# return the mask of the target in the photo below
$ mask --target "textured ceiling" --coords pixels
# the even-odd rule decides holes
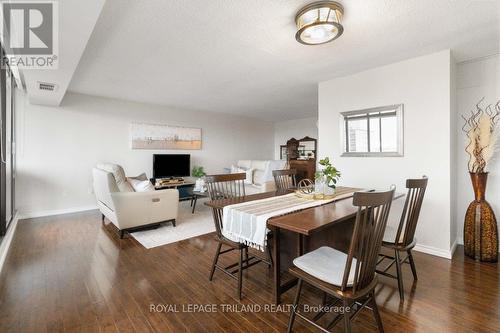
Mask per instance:
[[[458,61],[498,53],[500,48],[500,1],[430,0],[355,0],[342,1],[345,8],[343,36],[331,43],[318,46],[304,46],[295,41],[294,14],[308,1],[286,0],[187,0],[167,1],[107,0],[103,10],[69,87],[74,92],[191,109],[238,114],[270,120],[283,120],[311,116],[317,114],[317,83],[321,81],[393,62],[450,48]]]

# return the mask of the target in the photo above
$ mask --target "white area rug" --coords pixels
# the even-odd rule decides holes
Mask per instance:
[[[214,232],[215,228],[211,209],[203,204],[207,199],[199,199],[197,203],[195,213],[191,213],[190,201],[183,201],[179,203],[179,211],[178,218],[176,222],[176,227],[173,227],[171,223],[166,223],[156,229],[135,232],[131,234],[134,238],[146,248],[148,249],[172,243],[186,239],[209,233]]]

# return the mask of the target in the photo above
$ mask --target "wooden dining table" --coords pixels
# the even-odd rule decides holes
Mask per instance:
[[[273,292],[275,304],[279,304],[283,293],[297,284],[297,278],[282,282],[282,275],[292,264],[293,259],[321,246],[328,245],[347,252],[352,234],[355,218],[358,208],[352,205],[352,196],[346,197],[345,196],[331,202],[321,205],[270,218],[267,222],[267,226],[272,232],[273,273],[274,277]],[[215,210],[222,210],[225,206],[268,198],[292,193],[292,190],[280,190],[249,195],[233,198],[214,200],[204,203]],[[341,190],[353,192],[363,190],[358,188],[345,188]],[[400,198],[403,194],[397,194],[394,198]]]

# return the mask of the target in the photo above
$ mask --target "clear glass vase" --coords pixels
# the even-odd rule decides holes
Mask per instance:
[[[317,199],[323,199],[325,195],[326,180],[326,177],[323,175],[315,178],[314,193],[314,197]]]
[[[324,195],[327,196],[333,196],[335,194],[336,190],[336,188],[334,187],[329,186],[326,184],[325,183],[324,190]]]

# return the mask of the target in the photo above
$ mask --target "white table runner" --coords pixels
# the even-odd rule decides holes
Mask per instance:
[[[278,216],[308,208],[318,206],[352,196],[353,192],[340,194],[333,199],[321,200],[306,199],[299,197],[293,193],[286,195],[246,202],[227,206],[223,208],[223,225],[222,232],[225,237],[233,241],[243,243],[251,247],[264,251],[267,240],[267,220],[272,217]]]

